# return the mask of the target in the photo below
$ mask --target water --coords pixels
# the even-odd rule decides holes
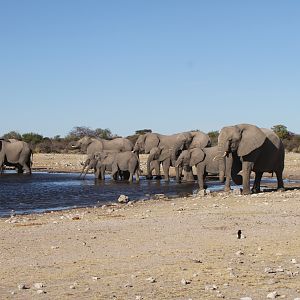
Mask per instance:
[[[13,212],[17,214],[21,214],[41,212],[79,207],[95,206],[117,201],[119,195],[124,194],[128,196],[132,200],[148,199],[152,197],[156,194],[164,194],[169,197],[176,196],[181,196],[195,193],[198,187],[197,183],[185,183],[177,184],[175,180],[168,182],[161,180],[146,180],[142,175],[140,183],[117,182],[111,181],[109,177],[104,181],[95,181],[92,174],[86,176],[84,180],[80,179],[78,173],[57,173],[35,172],[30,176],[11,173],[6,173],[0,176],[0,217],[9,216]],[[225,187],[219,181],[209,181],[207,183],[209,190],[221,190]],[[274,182],[274,179],[267,180]]]

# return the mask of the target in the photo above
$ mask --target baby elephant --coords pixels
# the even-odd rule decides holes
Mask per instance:
[[[136,181],[139,182],[140,169],[139,160],[136,154],[130,151],[125,151],[127,152],[111,153],[99,152],[94,155],[97,160],[96,172],[102,172],[111,168],[111,175],[114,180],[116,180],[119,174],[124,174],[127,170],[129,173],[129,177],[128,181],[131,182],[133,181],[133,175],[136,174]],[[104,174],[103,173],[101,177],[104,178]]]
[[[189,150],[184,150],[179,156],[176,162],[176,167],[196,166],[198,179],[199,189],[200,190],[204,189],[204,184],[205,178],[208,173],[217,175],[219,172],[219,158],[215,159],[218,154],[218,147],[217,146],[213,147],[209,147],[201,149],[200,148],[196,148]],[[229,166],[232,162],[232,157],[224,157],[225,161],[225,166]],[[226,173],[226,182],[229,181],[230,183],[230,174]],[[230,170],[230,168],[227,169]]]

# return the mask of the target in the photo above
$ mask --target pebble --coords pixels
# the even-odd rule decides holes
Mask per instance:
[[[250,297],[244,297],[240,298],[240,300],[252,300],[252,298]]]
[[[99,280],[100,278],[101,277],[93,276],[92,275],[92,280],[95,281]]]
[[[291,258],[291,263],[296,264],[297,264],[297,260],[293,258],[292,260]]]
[[[129,197],[127,196],[122,194],[122,195],[119,196],[118,201],[120,203],[128,203],[129,199]]]
[[[218,287],[217,286],[213,284],[214,285],[205,285],[205,289],[206,291],[209,290],[217,290]]]
[[[182,285],[186,285],[191,283],[191,280],[182,279],[181,282]]]
[[[18,289],[20,290],[24,289],[28,289],[30,288],[23,283],[20,284],[18,284]]]
[[[47,292],[43,291],[45,290],[39,289],[37,290],[37,294],[45,294]]]
[[[239,256],[244,255],[244,252],[240,250],[235,253],[238,257]]]
[[[268,300],[269,299],[274,299],[280,295],[276,292],[278,291],[275,291],[270,293],[267,295]]]
[[[157,280],[153,277],[148,277],[150,278],[145,279],[151,283],[155,283],[156,281]]]
[[[38,290],[42,288],[43,286],[44,288],[44,284],[42,283],[34,283],[33,288],[38,289]]]
[[[51,246],[51,249],[55,250],[53,249],[59,249],[59,246]]]

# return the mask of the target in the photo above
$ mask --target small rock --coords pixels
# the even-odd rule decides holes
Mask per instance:
[[[241,195],[242,194],[241,189],[233,189],[233,192],[232,190],[233,195]]]
[[[244,252],[240,250],[235,253],[238,257],[239,256],[244,255]]]
[[[284,272],[284,269],[280,266],[274,271],[279,272]]]
[[[118,201],[120,203],[128,203],[129,199],[129,197],[127,196],[122,194],[122,195],[119,196]]]
[[[213,284],[214,285],[205,285],[205,289],[206,291],[211,290],[217,290],[218,287],[217,286]]]
[[[291,263],[296,264],[297,264],[297,260],[295,259],[291,259]]]
[[[275,291],[270,293],[267,295],[268,300],[269,299],[274,299],[280,295],[276,292],[278,291]]]
[[[42,288],[43,286],[44,288],[44,284],[42,283],[34,283],[33,288],[38,289],[38,290]]]
[[[150,278],[145,279],[151,283],[155,283],[156,281],[156,279],[152,277],[148,277]]]
[[[37,290],[37,294],[45,294],[47,292],[43,291],[45,290],[39,289]]]
[[[203,190],[199,190],[196,195],[196,196],[201,197],[205,197],[207,194],[205,189],[201,189]]]
[[[137,295],[135,299],[138,300],[142,300],[144,298],[142,296],[138,295]]]
[[[51,246],[51,249],[56,250],[54,249],[59,249],[59,246]]]
[[[20,290],[25,289],[29,289],[28,285],[27,287],[26,284],[22,283],[20,284],[18,284],[18,289]]]
[[[182,285],[186,285],[191,283],[191,281],[190,280],[182,279],[181,282]]]
[[[93,276],[92,275],[92,280],[95,281],[99,280],[100,278],[101,277]]]
[[[250,297],[244,297],[240,298],[240,300],[252,300],[252,298]]]
[[[75,289],[75,285],[71,285],[70,288],[71,289]]]
[[[133,286],[133,285],[129,283],[127,283],[123,286],[126,288],[134,287]]]

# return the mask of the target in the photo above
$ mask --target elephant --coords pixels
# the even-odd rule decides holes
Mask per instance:
[[[256,193],[260,192],[260,183],[263,173],[264,172],[275,173],[277,178],[277,190],[284,190],[282,175],[284,167],[284,161],[285,153],[284,146],[281,140],[272,130],[258,127],[250,124],[239,124],[237,125],[223,127],[220,132],[218,139],[219,174],[221,180],[223,180],[225,167],[224,162],[221,158],[226,156],[231,153],[233,158],[231,174],[233,181],[237,184],[243,184],[243,194],[250,194],[250,177],[251,171],[255,171],[255,179],[251,192]]]
[[[82,151],[86,151],[87,157],[87,159],[84,164],[81,174],[83,173],[85,169],[89,164],[95,153],[104,150],[114,151],[115,152],[132,151],[133,147],[133,146],[132,142],[128,139],[124,138],[116,138],[112,140],[108,140],[86,136],[84,136],[84,137],[77,141],[71,143],[71,147],[72,149],[76,149],[81,148]]]
[[[177,160],[175,165],[177,168],[181,167],[185,168],[186,166],[191,167],[195,166],[197,171],[197,178],[200,191],[205,188],[205,179],[208,173],[216,175],[219,174],[219,161],[214,158],[218,155],[218,146],[210,147],[201,149],[199,148],[195,148],[187,150],[182,151]],[[228,154],[228,157],[221,158],[224,160],[226,177],[225,190],[226,192],[227,187],[230,183],[231,174],[230,176],[232,161],[232,156]]]
[[[139,158],[136,154],[130,151],[114,153],[108,152],[102,152],[104,151],[95,153],[95,158],[98,162],[96,168],[96,176],[100,177],[104,179],[104,174],[105,170],[111,169],[111,175],[114,180],[116,180],[120,174],[121,178],[126,175],[127,171],[129,172],[129,178],[127,178],[129,182],[133,182],[133,175],[136,174],[136,181],[139,182],[140,170]]]
[[[188,149],[192,144],[192,148],[193,147],[199,146],[204,148],[210,144],[210,140],[207,135],[199,131],[193,131],[189,132],[178,133],[171,135],[164,135],[156,133],[147,133],[139,136],[134,146],[133,151],[137,153],[143,152],[149,154],[151,150],[155,147],[159,147],[165,149],[169,149],[170,152],[172,165],[175,166],[176,159],[182,150]],[[152,178],[150,171],[150,161],[148,158],[147,165],[147,178]]]
[[[172,165],[171,155],[171,151],[172,150],[159,147],[156,147],[152,148],[149,154],[148,161],[150,165],[150,175],[153,169],[157,170],[157,164],[158,166],[158,174],[157,174],[160,178],[160,174],[159,165],[161,163],[163,168],[165,180],[169,181],[169,172],[170,166],[174,166],[174,168],[176,164]],[[178,183],[180,181],[180,177],[181,171],[180,173],[179,168],[175,167],[176,175],[176,179]]]
[[[33,153],[29,146],[27,142],[11,139],[13,140],[6,140],[0,139],[0,160],[1,172],[3,166],[14,166],[18,169],[18,173],[24,173],[31,174],[31,169]]]

